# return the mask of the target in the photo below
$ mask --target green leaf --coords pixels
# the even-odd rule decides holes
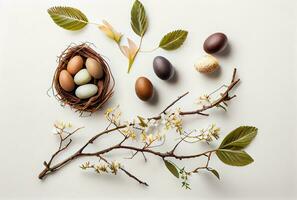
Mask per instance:
[[[253,162],[253,159],[244,151],[233,150],[227,149],[218,149],[216,152],[216,154],[220,160],[224,163],[228,165],[235,166],[244,166],[249,164]]]
[[[59,6],[55,7],[52,7],[48,9],[48,12],[50,16],[57,25],[65,29],[75,31],[75,30],[79,30],[83,28],[88,24],[88,20],[86,16],[79,10],[75,8],[70,7],[66,7]]]
[[[242,126],[237,128],[231,132],[225,137],[220,146],[219,149],[225,149],[240,150],[244,148],[250,144],[257,134],[257,128],[250,126]]]
[[[131,12],[131,26],[134,32],[141,37],[144,35],[147,29],[148,25],[147,19],[144,7],[140,1],[136,0],[133,5]]]
[[[227,111],[226,107],[220,104],[219,104],[215,107],[221,108],[226,112]]]
[[[220,178],[220,176],[218,172],[214,169],[210,169],[207,171],[209,171],[215,175],[219,180]]]
[[[164,160],[166,166],[169,171],[177,178],[179,178],[179,173],[177,168],[175,164],[174,164],[170,161]]]
[[[139,125],[143,127],[147,127],[148,126],[146,122],[145,124],[144,118],[140,116],[137,116],[137,118],[138,118],[140,122]]]
[[[183,44],[187,37],[188,32],[184,30],[176,30],[166,34],[161,40],[159,44],[159,47],[166,50],[173,50],[178,48]]]

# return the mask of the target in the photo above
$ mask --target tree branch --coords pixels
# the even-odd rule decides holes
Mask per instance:
[[[95,135],[91,138],[79,149],[73,154],[62,161],[52,166],[53,159],[62,151],[68,148],[72,140],[70,139],[68,143],[62,148],[62,144],[65,139],[69,138],[72,134],[67,135],[65,138],[61,138],[58,150],[51,157],[48,163],[44,161],[44,165],[45,167],[39,175],[39,179],[42,179],[48,175],[62,168],[68,164],[72,161],[81,157],[87,157],[96,156],[101,157],[105,154],[115,150],[130,150],[143,153],[142,154],[148,153],[159,157],[163,160],[170,157],[181,160],[184,159],[190,159],[197,158],[203,156],[209,157],[206,166],[202,168],[208,168],[209,161],[212,153],[216,151],[216,149],[207,151],[202,153],[187,155],[179,155],[175,154],[175,150],[180,143],[184,140],[184,138],[175,145],[171,151],[163,152],[156,151],[149,148],[140,148],[132,146],[128,146],[123,144],[127,137],[118,143],[105,149],[95,152],[84,152],[85,148],[99,138],[104,135],[127,127],[127,125],[119,125],[114,128],[110,128],[110,123],[107,128],[103,131]],[[239,81],[239,79],[236,79],[236,69],[234,69],[231,82],[227,87],[226,91],[220,95],[221,97],[209,105],[192,111],[180,111],[180,115],[184,116],[197,114],[204,115],[209,116],[203,112],[220,105],[219,104],[233,99],[236,96],[234,95],[230,97],[229,93]],[[147,120],[153,119],[157,120],[161,119],[161,114],[166,112],[181,99],[189,93],[187,92],[180,96],[165,108],[158,116],[147,118]],[[149,185],[136,177],[124,169],[120,169],[130,177],[134,179],[140,183],[144,185]],[[129,126],[135,125],[134,123],[130,123]]]

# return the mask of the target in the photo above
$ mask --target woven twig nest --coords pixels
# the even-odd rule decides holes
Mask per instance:
[[[88,44],[84,43],[80,45],[71,45],[59,56],[58,61],[58,65],[53,78],[52,86],[55,97],[59,100],[62,105],[68,105],[75,110],[81,113],[88,112],[92,113],[96,111],[102,107],[104,103],[109,100],[113,93],[114,83],[114,79],[108,64],[101,55],[95,52]],[[80,56],[83,60],[83,68],[85,68],[86,59],[91,58],[95,59],[102,66],[103,72],[103,77],[99,79],[92,77],[89,83],[96,85],[98,89],[96,94],[95,94],[89,98],[83,99],[77,98],[75,91],[80,86],[75,84],[73,91],[65,91],[61,86],[59,79],[61,71],[67,70],[68,62],[75,56]]]

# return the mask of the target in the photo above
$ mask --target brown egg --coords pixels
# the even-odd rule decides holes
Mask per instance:
[[[70,73],[66,70],[62,70],[60,73],[59,77],[59,81],[60,85],[65,91],[70,92],[75,88],[75,84],[73,78]]]
[[[139,77],[136,81],[135,86],[135,90],[136,94],[140,99],[144,101],[148,101],[153,95],[153,86],[150,80],[145,77]]]
[[[217,53],[222,51],[226,48],[228,39],[227,40],[227,36],[223,33],[218,32],[211,35],[206,39],[203,45],[204,50],[208,53],[210,54]]]
[[[75,56],[69,60],[69,61],[67,65],[67,71],[72,75],[74,75],[83,68],[83,58],[81,56],[77,55]]]
[[[101,63],[97,62],[95,59],[91,58],[87,58],[86,63],[87,64],[85,64],[88,71],[91,76],[97,79],[101,79],[102,78],[104,74],[103,69]]]

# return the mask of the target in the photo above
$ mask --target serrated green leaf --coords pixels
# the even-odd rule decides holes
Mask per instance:
[[[88,24],[88,20],[86,16],[79,10],[75,8],[69,7],[55,6],[57,7],[52,7],[48,9],[48,12],[53,21],[59,26],[65,29],[75,31],[75,30],[79,30],[83,28]]]
[[[147,19],[144,7],[140,1],[136,0],[133,5],[131,12],[131,26],[134,32],[141,37],[144,35],[147,29],[148,25]]]
[[[176,30],[166,34],[161,40],[159,44],[159,47],[166,50],[173,50],[178,48],[183,44],[187,37],[188,32],[184,30]]]
[[[257,128],[250,126],[242,126],[237,128],[231,132],[225,137],[220,146],[219,149],[225,149],[240,150],[244,148],[250,144],[257,134]]]
[[[228,165],[235,166],[244,166],[249,164],[253,162],[252,156],[251,158],[245,151],[241,151],[228,149],[218,149],[216,152],[216,154],[220,160],[224,163]]]
[[[179,173],[177,168],[175,164],[174,164],[170,161],[164,160],[166,166],[169,171],[177,178],[179,178]]]
[[[139,125],[143,127],[147,127],[148,126],[146,122],[145,124],[144,118],[140,116],[137,116],[137,118],[138,118],[140,122]]]
[[[209,171],[215,175],[219,180],[220,178],[220,176],[218,172],[214,169],[209,169]]]

